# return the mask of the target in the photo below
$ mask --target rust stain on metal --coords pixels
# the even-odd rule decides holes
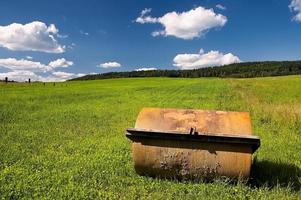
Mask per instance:
[[[167,177],[176,177],[184,179],[195,177],[200,177],[209,178],[217,175],[231,177],[235,178],[240,177],[245,178],[249,177],[252,159],[252,146],[246,143],[227,143],[203,142],[163,139],[143,137],[136,137],[133,141],[132,152],[135,170],[138,174],[145,175]],[[189,137],[218,134],[243,136],[247,137],[252,135],[251,122],[248,112],[240,112],[210,111],[184,109],[172,109],[144,108],[139,114],[135,125],[135,129],[140,129],[158,131],[168,134],[173,134],[173,132],[190,135]]]

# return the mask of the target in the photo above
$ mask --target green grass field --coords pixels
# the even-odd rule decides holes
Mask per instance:
[[[7,199],[31,198],[42,199],[75,199],[79,198],[90,199],[249,199],[301,199],[301,75],[284,77],[244,79],[227,79],[207,78],[193,79],[151,78],[121,79],[58,83],[54,86],[50,83],[45,86],[41,83],[26,84],[0,83],[0,198]],[[254,134],[261,136],[261,146],[254,156],[252,175],[248,183],[229,183],[219,180],[207,183],[159,179],[139,176],[134,171],[131,159],[131,143],[124,135],[125,128],[133,127],[138,113],[142,107],[160,107],[247,111],[251,114]]]

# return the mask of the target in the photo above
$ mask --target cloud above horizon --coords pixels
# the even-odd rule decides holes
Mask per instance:
[[[138,68],[134,70],[136,71],[150,71],[157,70],[157,68],[153,67],[141,67],[143,68]]]
[[[53,74],[54,76],[64,80],[77,77],[84,76],[85,74],[80,73],[78,74],[65,72],[59,71],[55,72],[52,72],[52,76]]]
[[[241,60],[236,56],[231,53],[224,54],[218,51],[209,51],[206,54],[202,48],[199,53],[195,54],[179,54],[175,56],[173,60],[174,64],[173,65],[181,69],[195,69],[208,67],[219,66],[235,63],[241,62]]]
[[[33,51],[51,53],[61,53],[65,52],[65,46],[58,43],[56,37],[61,37],[58,33],[59,31],[53,23],[48,26],[44,23],[39,21],[34,21],[26,24],[15,23],[5,26],[0,26],[0,47],[3,47],[13,51]]]
[[[226,7],[220,4],[217,4],[216,7],[217,8],[221,10],[226,10]]]
[[[289,6],[289,7],[292,12],[296,12],[296,14],[293,18],[293,20],[300,22],[301,22],[301,0],[292,0]]]
[[[10,71],[4,73],[0,73],[0,79],[7,77],[11,80],[20,81],[25,81],[29,79],[29,78],[34,81],[62,81],[84,75],[85,74],[78,74],[63,72],[58,71],[58,72],[53,71],[57,68],[66,68],[72,66],[74,63],[63,58],[57,59],[53,61],[49,62],[49,64],[44,64],[40,62],[29,60],[24,59],[8,58],[2,58],[0,61],[0,67],[10,70]],[[49,72],[51,73],[49,76]]]
[[[165,29],[152,32],[152,36],[156,37],[161,35],[164,36],[172,36],[183,39],[188,40],[201,37],[212,28],[218,28],[222,27],[226,24],[227,20],[226,16],[220,14],[216,14],[213,9],[207,9],[200,6],[200,7],[195,8],[185,12],[179,13],[174,11],[167,13],[161,17],[153,17],[148,14],[152,11],[149,7],[142,10],[140,16],[134,21],[141,24],[151,23],[153,24],[158,23],[162,25]]]
[[[47,72],[59,67],[68,67],[73,65],[74,64],[72,61],[68,61],[64,58],[62,58],[52,61],[48,64],[43,64],[43,63],[31,60],[22,59],[10,58],[0,58],[0,67],[6,68],[12,70],[28,70],[38,72],[36,71],[43,72]]]
[[[54,69],[54,68],[61,67],[65,67],[65,68],[73,65],[74,64],[73,61],[68,61],[64,58],[61,58],[50,62],[48,65],[50,67]]]
[[[19,81],[21,82],[28,81],[29,77],[32,81],[53,82],[61,82],[70,79],[83,76],[86,74],[78,73],[79,74],[65,72],[57,71],[59,72],[54,72],[48,75],[41,75],[31,71],[25,70],[15,70],[13,71],[2,73],[0,73],[0,80],[4,80],[6,76],[7,78],[8,76],[9,80]]]
[[[108,62],[99,64],[99,67],[104,68],[117,68],[121,67],[121,64],[117,62],[113,61],[115,62]]]

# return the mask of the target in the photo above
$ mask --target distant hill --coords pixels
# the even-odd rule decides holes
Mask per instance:
[[[223,66],[203,68],[191,70],[163,70],[141,71],[119,72],[112,72],[100,74],[87,75],[85,76],[76,78],[71,80],[90,80],[103,79],[116,78],[139,77],[174,77],[187,78],[210,77],[220,77],[224,78],[228,77],[237,78],[245,78],[260,77],[273,76],[294,75],[301,74],[301,61],[266,61],[262,62],[251,62],[237,63]]]

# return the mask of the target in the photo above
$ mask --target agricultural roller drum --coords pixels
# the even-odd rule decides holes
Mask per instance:
[[[252,154],[257,150],[260,145],[260,140],[258,136],[252,136],[252,128],[249,113],[243,112],[207,111],[202,110],[182,109],[143,108],[139,114],[136,121],[135,128],[126,129],[126,137],[133,141],[132,148],[132,152],[134,167],[137,173],[141,175],[157,176],[161,177],[170,178],[188,179],[201,178],[209,179],[218,176],[225,176],[231,178],[249,178],[252,160]]]

